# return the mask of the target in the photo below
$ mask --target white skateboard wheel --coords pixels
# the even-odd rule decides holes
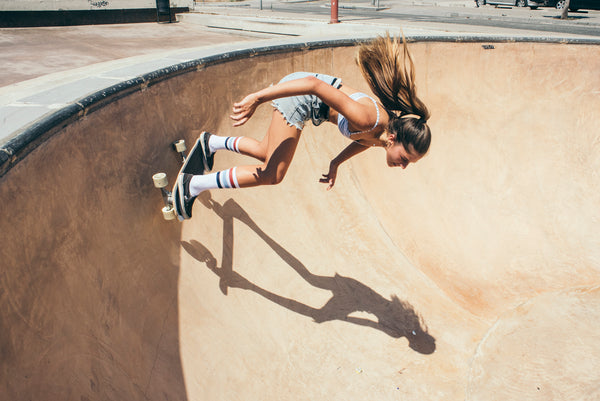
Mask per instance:
[[[173,143],[176,151],[180,153],[182,153],[186,151],[186,149],[185,140],[179,140]]]
[[[155,174],[154,174],[152,178],[153,178],[154,186],[157,188],[163,188],[167,186],[168,182],[167,177],[165,173],[157,173]]]
[[[176,218],[176,214],[174,209],[170,206],[166,206],[162,208],[162,210],[163,216],[165,220],[173,220]]]

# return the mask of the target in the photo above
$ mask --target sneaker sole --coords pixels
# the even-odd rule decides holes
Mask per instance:
[[[182,215],[181,210],[179,199],[179,186],[178,179],[174,186],[171,194],[172,200],[173,205],[172,205],[175,211],[177,219],[181,222],[182,221],[186,218]]]
[[[192,214],[188,215],[185,208],[185,203],[184,198],[185,194],[183,182],[183,174],[179,174],[177,181],[177,185],[178,193],[177,200],[179,208],[178,212],[181,212],[181,217],[182,215],[184,219],[190,219]]]

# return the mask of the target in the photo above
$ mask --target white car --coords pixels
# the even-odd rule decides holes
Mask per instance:
[[[545,6],[547,2],[546,0],[541,0],[537,1],[531,0],[475,0],[477,7],[482,6],[487,4],[494,5],[504,5],[522,7],[530,7],[531,9],[535,9],[541,6]]]

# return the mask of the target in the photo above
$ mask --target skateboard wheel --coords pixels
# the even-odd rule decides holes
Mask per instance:
[[[173,220],[176,218],[176,214],[174,209],[170,206],[166,206],[162,208],[162,210],[163,216],[165,220]]]
[[[182,153],[186,151],[186,149],[185,140],[177,140],[179,141],[175,141],[173,144],[174,147],[177,152]]]
[[[165,173],[157,173],[155,174],[154,174],[152,178],[153,178],[154,186],[157,188],[163,188],[167,186],[168,182],[167,177]]]

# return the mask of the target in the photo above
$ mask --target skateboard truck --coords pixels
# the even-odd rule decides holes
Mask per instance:
[[[163,200],[165,205],[162,209],[163,218],[166,220],[172,220],[176,218],[176,212],[173,206],[173,197],[171,192],[166,189],[168,182],[167,177],[165,173],[160,172],[153,175],[153,181],[155,187],[161,189]]]

